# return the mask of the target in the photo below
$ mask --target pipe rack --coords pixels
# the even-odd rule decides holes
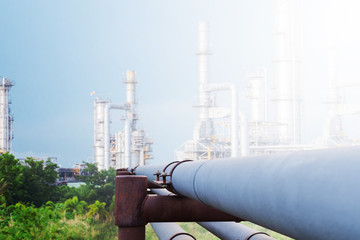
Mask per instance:
[[[134,170],[134,174],[147,175],[157,186],[162,186],[175,193],[198,201],[233,215],[242,219],[250,221],[296,239],[352,239],[356,236],[360,236],[360,229],[357,222],[360,215],[360,191],[357,190],[360,179],[358,172],[360,168],[360,147],[349,147],[349,148],[302,151],[291,153],[215,160],[173,163],[167,170],[161,173],[165,165],[139,167]],[[159,181],[155,178],[159,175]]]

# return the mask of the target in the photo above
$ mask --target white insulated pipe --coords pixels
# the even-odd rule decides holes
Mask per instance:
[[[208,92],[227,90],[229,90],[231,94],[231,157],[238,157],[239,142],[238,123],[238,118],[237,93],[235,85],[230,83],[211,83],[206,85],[206,89],[204,89]]]

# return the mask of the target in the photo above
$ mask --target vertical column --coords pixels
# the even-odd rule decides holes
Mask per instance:
[[[135,88],[135,83],[136,85],[135,76],[135,72],[133,71],[127,71],[126,74],[126,103],[129,107],[127,111],[126,112],[126,117],[124,127],[124,143],[125,147],[124,151],[125,159],[125,167],[133,167],[138,164],[134,162],[132,162],[131,145],[131,141],[132,131],[135,130],[136,126],[136,111]]]
[[[6,78],[2,77],[1,79],[0,88],[0,138],[0,152],[2,153],[9,152],[11,151],[12,131],[12,116],[10,115],[9,100],[9,94],[10,88],[14,85],[11,81]]]
[[[281,124],[279,128],[279,139],[281,144],[296,144],[300,142],[300,101],[297,90],[297,80],[299,77],[299,60],[296,55],[298,39],[300,37],[299,30],[299,26],[296,25],[296,0],[275,0],[275,30],[274,34],[275,42],[275,54],[274,63],[276,87],[276,99],[277,111],[276,116],[277,122]]]
[[[196,126],[194,130],[194,139],[197,140],[201,139],[210,138],[214,131],[212,122],[209,118],[209,108],[211,104],[209,93],[207,90],[207,86],[209,81],[209,55],[211,55],[209,48],[208,23],[203,21],[198,22],[199,42],[199,50],[197,54],[199,58],[199,71],[198,75],[199,81],[199,119]]]
[[[107,101],[99,100],[97,97],[94,101],[94,154],[94,159],[97,164],[99,170],[100,170],[104,169],[104,157],[105,153],[104,144],[104,127],[105,123],[104,114],[105,106],[107,103]]]

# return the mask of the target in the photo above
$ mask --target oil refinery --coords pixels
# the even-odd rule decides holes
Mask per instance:
[[[193,130],[193,138],[185,142],[175,149],[174,160],[200,160],[255,155],[269,154],[273,153],[357,145],[360,141],[347,137],[342,126],[342,117],[345,103],[343,95],[336,78],[335,67],[335,59],[333,55],[329,54],[328,98],[326,102],[328,113],[323,125],[323,136],[319,136],[318,140],[311,144],[304,144],[302,135],[303,107],[303,100],[299,90],[299,84],[301,80],[301,30],[299,24],[299,7],[297,1],[275,1],[274,38],[274,46],[275,52],[273,60],[275,91],[270,90],[268,79],[268,70],[262,66],[255,72],[246,73],[247,89],[247,95],[250,105],[250,112],[248,116],[239,106],[239,90],[234,82],[211,82],[209,73],[211,52],[210,45],[210,33],[208,23],[204,21],[198,22],[198,50],[196,54],[198,58],[198,101],[195,107],[198,113],[198,119]],[[151,149],[152,142],[147,136],[144,130],[136,130],[136,123],[138,119],[136,109],[134,72],[128,71],[126,75],[126,104],[114,104],[109,101],[96,98],[94,102],[94,158],[100,169],[106,169],[112,166],[118,168],[134,167],[140,165],[144,165]],[[124,129],[112,135],[109,132],[109,114],[111,109],[121,109],[125,114]],[[218,92],[227,92],[228,102],[225,106],[218,106],[217,96]]]
[[[12,239],[95,239],[121,239],[144,240],[156,234],[160,240],[220,239],[229,240],[321,239],[358,239],[360,207],[359,175],[360,161],[360,129],[358,125],[360,113],[360,80],[357,68],[360,63],[360,29],[357,34],[345,36],[351,44],[339,41],[341,28],[356,32],[356,23],[360,22],[360,5],[339,0],[331,1],[276,0],[259,2],[251,1],[139,1],[65,1],[58,4],[14,4],[7,1],[0,17],[1,46],[0,71],[5,77],[0,77],[0,202],[1,234]],[[335,7],[344,6],[346,16],[352,7],[357,18],[346,19],[348,25],[339,23],[344,18]],[[17,97],[13,104],[10,95],[15,83],[12,79],[22,79],[15,89]],[[15,127],[12,107],[17,114]],[[20,134],[14,139],[14,126]]]
[[[323,122],[322,136],[318,136],[317,140],[309,144],[303,142],[303,124],[304,100],[299,87],[303,75],[301,66],[302,62],[301,49],[302,33],[299,14],[299,1],[286,1],[276,0],[274,4],[273,49],[274,49],[272,69],[261,66],[255,71],[248,70],[244,79],[239,79],[226,82],[211,81],[211,57],[216,48],[211,47],[209,23],[202,21],[198,23],[197,51],[198,65],[198,94],[195,109],[199,113],[192,132],[192,138],[181,143],[174,151],[174,160],[181,160],[189,159],[198,160],[267,154],[288,151],[308,150],[312,149],[358,145],[360,141],[346,135],[342,116],[357,114],[360,108],[349,108],[345,100],[344,86],[342,85],[337,72],[337,60],[334,47],[329,49],[328,66],[328,88],[322,90],[328,95],[324,105],[327,109],[327,114]],[[147,160],[151,158],[153,141],[148,136],[146,130],[136,127],[139,120],[136,94],[135,71],[127,71],[124,79],[126,98],[123,103],[113,103],[110,99],[95,97],[93,104],[93,131],[94,135],[93,144],[93,158],[100,169],[133,167],[146,164]],[[1,76],[0,89],[1,112],[0,141],[0,153],[12,152],[13,128],[13,117],[9,107],[11,103],[9,92],[14,82]],[[115,121],[123,123],[123,129],[110,133],[111,112],[118,110],[123,114],[123,118]],[[223,101],[218,101],[220,92],[225,92],[228,97],[226,105]],[[238,96],[245,91],[249,106],[244,107],[244,101]],[[246,89],[239,89],[236,81],[246,81]]]

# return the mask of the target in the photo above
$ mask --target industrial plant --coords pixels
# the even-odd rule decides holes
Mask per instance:
[[[301,73],[300,65],[302,60],[299,53],[300,31],[298,24],[297,6],[294,1],[275,1],[275,24],[274,28],[275,52],[273,63],[274,68],[275,94],[270,97],[267,68],[260,68],[257,72],[247,74],[248,97],[250,101],[250,115],[246,116],[238,107],[238,90],[234,83],[213,83],[209,81],[209,59],[211,54],[209,36],[209,28],[207,22],[198,22],[198,65],[199,91],[197,108],[199,116],[193,131],[193,138],[180,145],[175,151],[175,160],[201,160],[252,155],[268,154],[272,153],[358,145],[359,141],[346,136],[342,124],[342,115],[359,111],[354,109],[349,113],[344,111],[344,97],[335,75],[335,57],[330,54],[329,61],[328,100],[327,98],[328,116],[324,121],[323,134],[315,144],[304,144],[302,140],[302,98],[298,90]],[[216,93],[220,91],[228,91],[231,97],[230,107],[216,106]],[[275,105],[274,113],[270,114],[269,102]],[[275,116],[271,120],[270,115]]]
[[[139,165],[145,165],[147,159],[151,158],[150,156],[152,141],[146,134],[145,130],[137,128],[138,115],[137,112],[136,89],[135,71],[127,71],[125,83],[126,87],[126,99],[125,103],[119,104],[113,103],[109,100],[102,100],[98,98],[95,98],[94,103],[94,162],[97,163],[99,170],[105,169],[109,169],[109,167],[118,168],[132,168]],[[122,110],[124,113],[124,129],[113,134],[110,133],[110,110],[116,110]]]
[[[269,154],[283,152],[358,145],[359,141],[346,136],[342,124],[342,114],[350,114],[344,110],[345,103],[343,94],[337,80],[335,70],[335,57],[329,53],[328,97],[326,101],[328,113],[323,125],[323,136],[319,136],[318,140],[311,144],[304,144],[302,134],[303,100],[299,90],[299,83],[301,79],[301,31],[299,24],[298,6],[295,1],[275,1],[274,42],[275,53],[273,60],[275,89],[271,92],[269,88],[267,68],[261,67],[255,72],[247,73],[246,78],[250,113],[241,110],[239,106],[239,90],[233,82],[222,83],[210,82],[209,70],[212,51],[210,47],[210,33],[208,23],[204,21],[198,22],[198,50],[196,54],[198,58],[198,101],[195,107],[198,112],[198,118],[193,131],[193,137],[175,149],[174,160],[203,160],[232,157]],[[110,101],[96,98],[94,102],[94,158],[100,169],[106,169],[110,167],[123,168],[144,165],[151,149],[152,142],[147,136],[145,130],[136,130],[137,114],[136,109],[134,72],[128,71],[126,75],[126,104],[115,104]],[[119,109],[125,112],[124,129],[113,134],[109,134],[110,114],[110,109]],[[222,91],[226,91],[230,97],[227,106],[217,106],[217,93]],[[270,102],[274,107],[270,108]]]
[[[80,151],[78,142],[93,150],[93,164],[84,162],[71,168],[57,166],[57,157],[18,159],[5,153],[12,153],[13,127],[10,92],[15,82],[0,76],[0,156],[10,168],[0,174],[0,219],[5,219],[5,236],[27,229],[35,233],[29,237],[56,238],[74,227],[74,232],[65,239],[88,230],[96,239],[109,230],[108,222],[113,220],[118,229],[118,239],[145,240],[147,235],[153,230],[160,240],[198,239],[180,227],[177,223],[184,222],[198,224],[220,239],[257,240],[274,240],[271,230],[295,239],[356,239],[360,234],[359,222],[360,208],[359,173],[360,163],[360,138],[346,133],[345,116],[360,114],[360,106],[347,107],[342,84],[337,72],[337,57],[330,45],[326,73],[318,71],[328,83],[327,87],[316,89],[316,94],[327,96],[323,105],[326,110],[320,135],[310,143],[305,140],[304,127],[304,105],[305,95],[300,91],[303,80],[302,60],[302,32],[299,15],[301,0],[274,0],[273,46],[265,49],[274,49],[273,57],[265,61],[272,66],[258,66],[250,71],[241,66],[243,61],[226,61],[217,69],[235,67],[224,79],[211,79],[211,58],[216,49],[211,42],[211,25],[205,21],[199,21],[194,34],[198,72],[193,88],[198,90],[193,108],[197,115],[193,125],[179,129],[178,122],[192,117],[182,112],[184,104],[167,103],[177,89],[169,79],[177,77],[183,81],[196,63],[174,64],[175,68],[168,70],[157,56],[152,59],[141,56],[139,67],[163,82],[145,93],[155,102],[147,103],[151,126],[168,134],[164,141],[177,138],[179,142],[171,147],[165,141],[158,149],[170,148],[170,159],[157,159],[159,164],[151,162],[154,142],[148,131],[140,127],[139,95],[137,74],[132,70],[127,70],[123,80],[123,100],[114,102],[108,97],[93,96],[93,104],[71,85],[63,81],[56,83],[65,87],[69,102],[65,102],[63,96],[51,100],[64,107],[63,113],[42,95],[39,99],[44,106],[61,114],[46,118],[47,139],[37,126],[46,125],[38,120],[27,126],[49,144],[39,143],[41,148],[61,147],[61,151],[73,154],[78,153],[85,155]],[[63,73],[66,66],[71,66],[74,72],[86,72],[92,65],[109,75],[98,76],[96,71],[71,77],[71,81],[92,76],[96,83],[86,82],[88,88],[109,86],[100,80],[119,74],[111,64],[119,65],[118,58],[109,55],[131,55],[135,50],[141,55],[149,54],[139,49],[162,43],[158,38],[149,40],[148,36],[165,37],[163,25],[159,35],[140,22],[132,22],[141,15],[146,15],[141,21],[147,21],[150,15],[139,13],[137,3],[135,11],[127,11],[130,15],[123,15],[114,10],[114,17],[126,18],[123,27],[132,30],[125,33],[119,31],[119,38],[133,37],[141,42],[128,51],[123,51],[133,40],[119,44],[120,48],[95,49],[114,39],[119,43],[116,35],[103,36],[102,27],[113,24],[113,17],[96,25],[83,19],[77,11],[73,11],[79,23],[65,15],[67,22],[77,24],[71,32],[60,24],[56,26],[57,35],[47,33],[33,38],[37,48],[48,42],[47,34],[53,42],[46,47],[59,46],[56,42],[62,36],[69,37],[62,42],[72,42],[75,36],[84,36],[75,44],[56,49],[60,52],[64,51],[66,56],[62,61],[49,61],[52,65],[37,64],[53,74],[52,69],[57,69],[67,81],[72,72]],[[151,54],[157,55],[177,49],[164,59],[179,59],[179,43],[174,41],[162,52],[155,46]],[[33,221],[48,223],[54,233],[41,235],[44,223],[39,230],[32,230]],[[84,45],[75,55],[93,54],[91,63],[83,62],[84,58],[72,59],[73,48]],[[58,57],[58,52],[39,50],[39,58]],[[77,94],[90,108],[78,113],[81,102],[76,99]],[[187,85],[179,82],[185,90],[178,93],[187,97],[191,94]],[[67,144],[57,144],[51,141],[62,135]],[[59,89],[51,83],[46,87],[53,89],[54,96],[59,97]],[[82,22],[88,23],[90,30],[79,31]],[[233,44],[228,44],[229,56],[234,57]],[[167,24],[171,35],[178,24]],[[90,46],[83,43],[97,35],[103,40],[91,39]],[[44,108],[36,105],[41,114],[30,114],[43,117]],[[74,144],[71,134],[83,137]],[[265,229],[260,231],[246,225],[254,224]],[[33,62],[34,54],[27,54],[32,57],[19,63]],[[93,140],[83,132],[90,129],[93,134]],[[60,186],[68,184],[79,188],[56,187],[55,182]],[[158,97],[159,89],[167,94],[165,98]],[[254,26],[245,22],[246,28],[256,31]],[[250,63],[251,48],[244,60]],[[179,131],[186,132],[193,136],[182,137]],[[85,11],[90,20],[94,15],[92,11]],[[157,16],[156,24],[166,18]],[[60,31],[61,27],[68,31],[67,36]],[[29,222],[25,214],[34,215]],[[169,111],[177,112],[168,119]],[[78,128],[80,132],[71,132],[71,128]],[[184,57],[196,57],[185,52]],[[81,93],[86,92],[81,81]],[[38,195],[42,198],[37,202],[33,201]],[[248,47],[253,43],[236,45]],[[76,113],[71,115],[70,105]],[[13,214],[24,211],[19,217]],[[244,72],[244,78],[236,77]],[[157,84],[149,80],[151,87]],[[166,10],[168,15],[175,10]],[[29,112],[23,110],[25,118]],[[264,51],[254,44],[254,48]],[[105,236],[116,235],[111,232]],[[25,199],[15,196],[14,192]],[[174,125],[169,124],[175,118]],[[152,230],[146,230],[151,224]],[[123,59],[130,62],[132,58]],[[181,32],[177,37],[185,35]]]

